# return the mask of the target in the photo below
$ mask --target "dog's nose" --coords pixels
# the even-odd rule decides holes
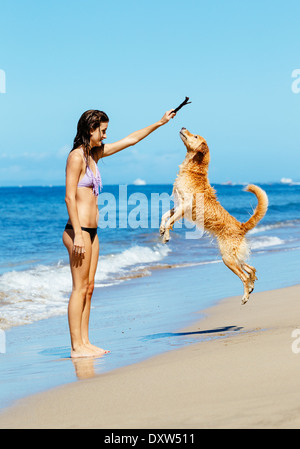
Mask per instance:
[[[183,127],[182,126],[181,131],[185,130],[187,129]]]

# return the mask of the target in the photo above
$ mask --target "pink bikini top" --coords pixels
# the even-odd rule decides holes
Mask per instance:
[[[83,178],[78,182],[78,186],[76,187],[92,187],[94,195],[97,196],[99,195],[99,188],[101,192],[102,186],[101,176],[97,165],[95,161],[94,162],[96,170],[96,177],[94,174],[91,168],[88,166],[87,161],[83,153],[84,158],[86,163],[86,172]]]

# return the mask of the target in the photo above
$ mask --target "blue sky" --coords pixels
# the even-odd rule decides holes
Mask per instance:
[[[210,182],[273,182],[285,177],[300,181],[300,149],[299,126],[300,95],[292,92],[292,71],[300,67],[299,30],[300,2],[269,0],[251,1],[209,0],[183,1],[171,0],[134,1],[68,0],[0,0],[0,70],[4,71],[6,93],[0,93],[0,186],[19,185],[64,185],[66,158],[74,138],[79,117],[86,109],[102,109],[110,116],[107,142],[113,142],[140,128],[159,120],[166,110],[176,106],[188,95],[193,103],[180,110],[176,118],[135,146],[99,162],[104,184],[127,184],[140,177],[148,183],[172,183],[186,152],[178,134],[182,126],[207,138],[211,153]]]

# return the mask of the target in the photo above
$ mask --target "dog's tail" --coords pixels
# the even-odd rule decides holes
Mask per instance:
[[[265,191],[259,187],[255,185],[248,185],[244,190],[255,194],[258,200],[258,204],[252,216],[246,223],[242,223],[242,226],[245,232],[246,233],[255,227],[258,223],[265,215],[267,211],[268,207],[268,199],[267,195]]]

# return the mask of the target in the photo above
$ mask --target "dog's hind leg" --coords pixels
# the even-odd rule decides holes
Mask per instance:
[[[256,276],[256,269],[252,266],[248,265],[250,264],[244,263],[243,264],[243,269],[249,274],[250,274],[251,278],[252,276],[254,280],[258,280],[258,278]]]
[[[184,215],[184,211],[182,205],[180,205],[170,217],[165,226],[165,229],[163,235],[163,243],[165,243],[169,241],[170,240],[170,236],[169,232],[172,228],[175,222],[182,218]]]
[[[223,257],[223,261],[226,266],[234,273],[240,278],[243,283],[244,287],[244,294],[242,300],[242,305],[246,304],[250,296],[249,285],[250,276],[245,273],[242,269],[238,261],[234,257],[224,256]]]
[[[160,234],[163,235],[165,231],[165,224],[168,219],[172,216],[173,216],[174,212],[174,208],[172,208],[162,216],[160,227]]]
[[[258,279],[256,276],[256,269],[253,267],[245,263],[242,264],[243,270],[244,270],[250,275],[249,284],[249,293],[252,293],[253,289],[254,291],[254,286],[255,280],[259,280]]]

